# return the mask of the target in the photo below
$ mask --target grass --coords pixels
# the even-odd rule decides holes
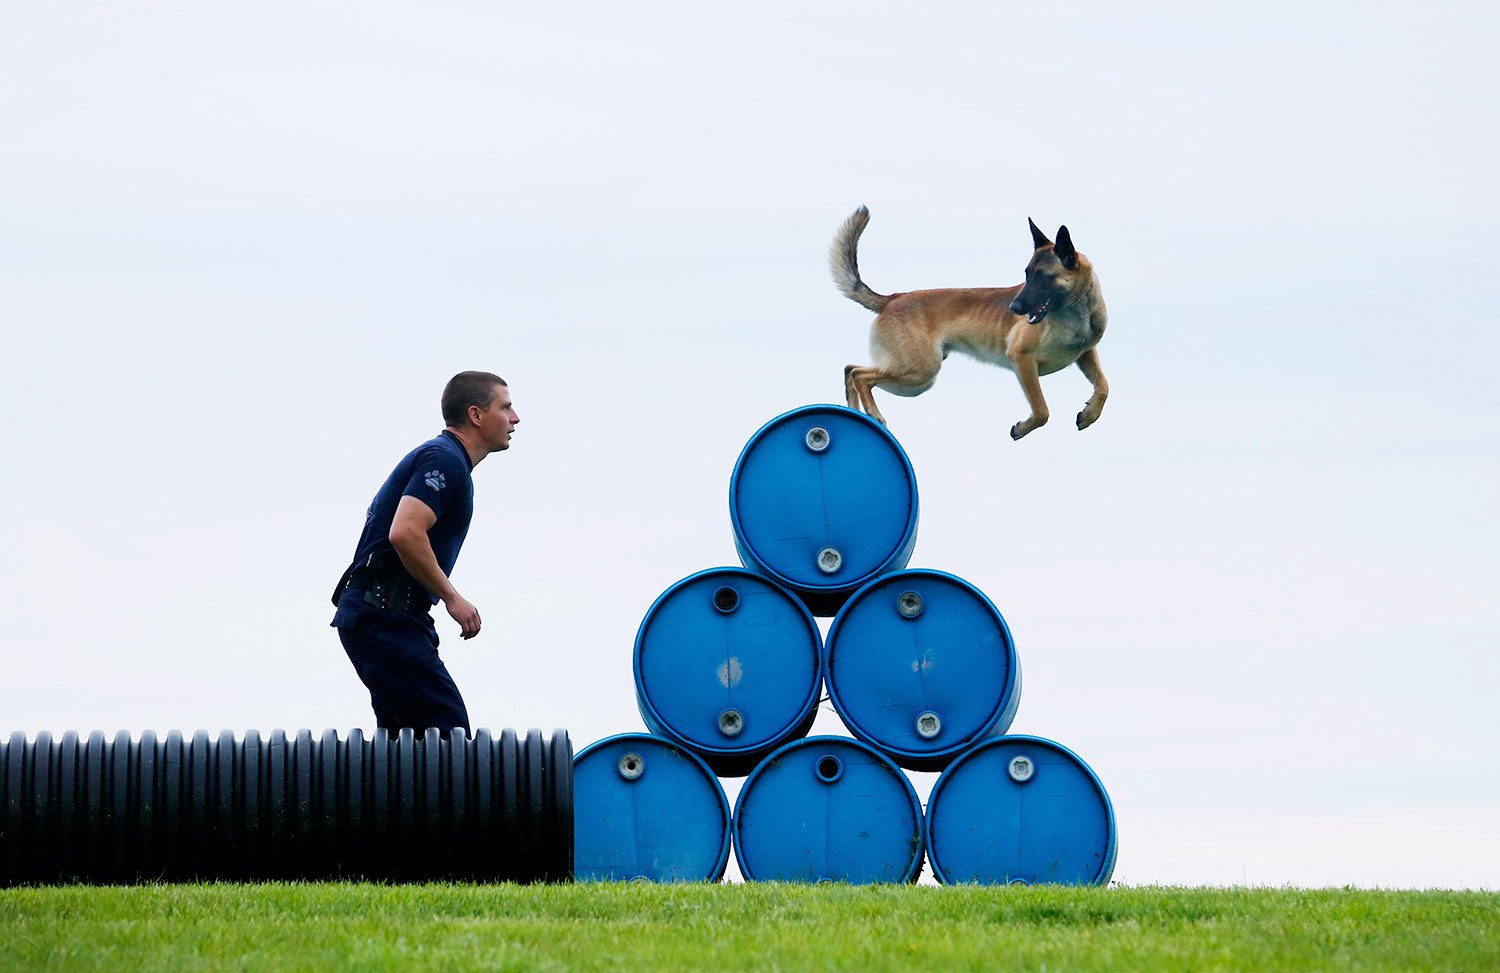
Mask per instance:
[[[768,883],[737,885],[390,886],[367,884],[166,885],[112,888],[70,887],[0,889],[0,970],[217,970],[469,970],[749,969],[754,970],[1002,969],[1049,970],[1500,970],[1500,893],[1348,890],[1016,887],[984,888],[804,886]]]

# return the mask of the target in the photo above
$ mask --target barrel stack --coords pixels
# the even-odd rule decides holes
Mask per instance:
[[[1113,809],[1098,778],[1072,750],[1040,737],[1006,735],[1020,703],[1020,664],[1009,628],[996,606],[975,585],[944,571],[906,568],[915,546],[919,508],[915,474],[904,450],[883,425],[842,406],[808,405],[775,417],[749,438],[732,471],[729,501],[731,526],[742,566],[701,570],[668,587],[647,611],[636,637],[633,662],[638,705],[649,732],[615,735],[585,749],[575,760],[576,876],[581,879],[718,880],[724,873],[731,843],[744,878],[804,881],[915,882],[925,856],[939,882],[1103,884],[1112,872],[1116,847]],[[824,688],[851,737],[809,735]],[[924,809],[904,770],[942,771]],[[718,777],[746,777],[731,814]],[[813,617],[834,618],[824,641]]]

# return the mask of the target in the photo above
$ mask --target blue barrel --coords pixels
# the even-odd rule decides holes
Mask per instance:
[[[911,556],[917,532],[918,502],[915,476],[905,452],[885,427],[855,410],[829,405],[811,405],[795,409],[770,421],[752,436],[736,462],[730,483],[730,513],[735,540],[743,565],[776,580],[802,598],[816,615],[832,615],[861,584],[878,575],[903,568]]]
[[[911,770],[940,770],[977,741],[1006,732],[1019,705],[1021,682],[1019,661],[1006,622],[991,601],[972,584],[945,572],[920,569],[894,573],[872,581],[850,598],[833,623],[824,648],[824,664],[831,702],[851,732]]]
[[[792,743],[771,755],[747,777],[736,803],[732,831],[737,859],[745,879],[810,882],[839,881],[860,884],[882,882],[915,882],[923,862],[922,809],[912,785],[896,765],[868,745],[842,737],[817,736]]]
[[[640,711],[648,729],[699,754],[719,776],[744,776],[769,752],[810,732],[822,684],[821,637],[810,612],[788,591],[747,569],[728,567],[697,572],[668,588],[649,609],[638,631],[634,652],[634,672]]]
[[[1103,885],[1113,873],[1117,847],[1113,807],[1100,780],[1082,759],[1061,744],[1035,736],[1013,735],[987,741],[957,759],[938,779],[929,797],[926,836],[933,873],[942,883],[1019,884],[1045,883]]]
[[[689,751],[658,737],[636,733],[612,736],[592,744],[576,757],[573,770],[574,824],[574,878],[579,881],[622,881],[642,878],[657,881],[717,881],[724,876],[730,851],[730,807],[722,787],[704,762]]]

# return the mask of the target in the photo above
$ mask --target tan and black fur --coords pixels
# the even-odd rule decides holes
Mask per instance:
[[[840,228],[830,249],[830,267],[837,286],[848,298],[877,313],[869,336],[874,365],[849,365],[844,369],[847,404],[885,423],[871,393],[875,386],[900,396],[916,396],[932,387],[945,357],[953,350],[1015,372],[1031,408],[1030,416],[1012,425],[1010,436],[1017,440],[1046,423],[1050,417],[1038,378],[1076,363],[1094,390],[1075,422],[1080,431],[1098,420],[1109,392],[1096,349],[1105,329],[1107,313],[1099,282],[1088,259],[1074,248],[1068,229],[1060,227],[1055,244],[1029,220],[1035,250],[1025,270],[1025,283],[1008,287],[921,290],[880,296],[859,278],[856,247],[870,215],[863,205]]]

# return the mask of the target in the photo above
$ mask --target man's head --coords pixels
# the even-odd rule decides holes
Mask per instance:
[[[441,406],[445,424],[467,442],[472,439],[482,449],[480,454],[508,449],[512,431],[519,421],[514,409],[506,382],[496,374],[480,371],[465,371],[454,376],[447,384],[442,395]]]

